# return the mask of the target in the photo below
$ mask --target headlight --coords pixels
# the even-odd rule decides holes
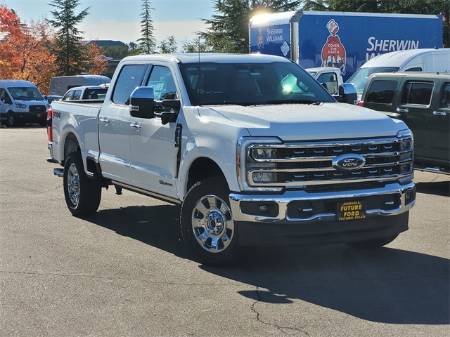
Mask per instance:
[[[267,191],[278,191],[282,189],[278,187],[270,187],[271,182],[275,183],[277,180],[277,172],[269,172],[276,167],[276,163],[270,162],[278,157],[278,149],[270,146],[271,145],[282,144],[282,142],[279,138],[273,137],[256,138],[244,137],[239,140],[237,148],[237,156],[236,160],[237,166],[237,173],[240,186],[242,190]],[[269,186],[258,186],[258,184],[266,184]]]
[[[15,107],[19,109],[26,109],[27,107],[27,105],[25,104],[19,103],[15,103]]]
[[[398,132],[397,137],[400,141],[400,145],[399,150],[403,152],[406,151],[413,151],[414,146],[413,141],[413,134],[410,129],[406,129]]]

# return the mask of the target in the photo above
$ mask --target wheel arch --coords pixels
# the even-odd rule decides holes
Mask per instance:
[[[223,178],[224,181],[229,185],[225,175],[222,169],[218,163],[214,160],[206,156],[201,156],[194,159],[190,164],[188,169],[186,172],[183,197],[196,182],[201,181],[208,178],[217,177]]]

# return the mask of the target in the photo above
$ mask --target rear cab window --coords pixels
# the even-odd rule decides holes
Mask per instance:
[[[407,81],[404,85],[402,93],[402,97],[401,104],[404,105],[411,105],[428,106],[431,104],[431,100],[434,86],[434,82],[428,81]]]

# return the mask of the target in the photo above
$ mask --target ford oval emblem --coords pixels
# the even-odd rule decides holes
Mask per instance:
[[[337,156],[333,161],[333,166],[335,169],[344,170],[351,170],[358,169],[364,166],[366,162],[365,158],[361,155],[357,154],[345,154],[343,155]]]

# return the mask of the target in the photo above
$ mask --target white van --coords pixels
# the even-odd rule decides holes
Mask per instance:
[[[352,83],[356,88],[359,100],[362,95],[366,84],[370,75],[383,72],[406,72],[410,71],[429,72],[450,73],[450,48],[443,48],[441,49],[417,49],[397,51],[379,55],[371,59],[361,66],[361,68],[352,75],[347,81],[347,83]]]
[[[46,125],[46,112],[48,103],[34,84],[28,81],[18,80],[0,80],[0,121],[1,123],[11,127],[17,124],[22,124],[28,122],[34,122],[42,125]]]

